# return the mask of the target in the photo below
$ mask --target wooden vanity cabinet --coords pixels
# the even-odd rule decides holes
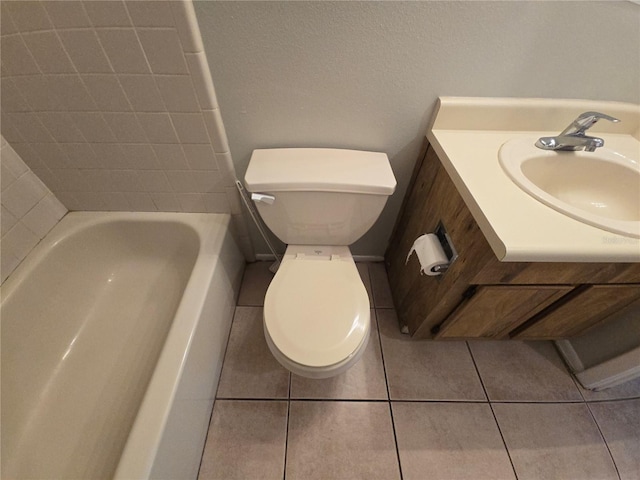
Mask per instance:
[[[419,338],[452,339],[481,337],[499,339],[556,339],[574,336],[606,321],[612,315],[640,297],[640,263],[563,263],[541,262],[502,262],[498,260],[433,149],[426,142],[422,154],[417,162],[385,259],[394,302],[400,323],[407,326],[412,336]],[[423,234],[433,232],[442,222],[459,255],[447,272],[439,276],[420,275],[420,264],[414,254],[405,265],[408,253],[415,239]],[[527,221],[514,214],[514,222]]]

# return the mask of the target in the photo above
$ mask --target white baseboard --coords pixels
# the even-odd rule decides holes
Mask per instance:
[[[638,377],[640,377],[640,346],[621,355],[575,374],[576,377],[585,388],[595,390],[600,390],[620,384]]]

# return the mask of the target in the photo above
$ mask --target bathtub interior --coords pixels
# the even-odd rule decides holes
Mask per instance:
[[[28,274],[9,279],[2,289],[2,478],[109,478],[113,476],[144,397],[198,257],[201,245],[198,233],[187,224],[176,222],[142,222],[119,221],[91,226],[78,234],[64,237],[52,245],[49,253],[30,265]]]

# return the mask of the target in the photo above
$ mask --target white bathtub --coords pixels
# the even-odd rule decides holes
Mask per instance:
[[[129,479],[196,477],[244,263],[243,258],[229,232],[229,215],[152,213],[98,213],[78,212],[67,215],[19,266],[2,287],[1,372],[2,478],[108,478]]]

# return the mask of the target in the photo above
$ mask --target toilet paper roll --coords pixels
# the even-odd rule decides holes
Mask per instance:
[[[407,256],[405,264],[408,263],[411,254],[415,251],[421,266],[421,274],[432,276],[440,275],[442,273],[433,271],[434,267],[441,265],[448,265],[449,261],[436,235],[432,233],[419,236],[414,242]]]

